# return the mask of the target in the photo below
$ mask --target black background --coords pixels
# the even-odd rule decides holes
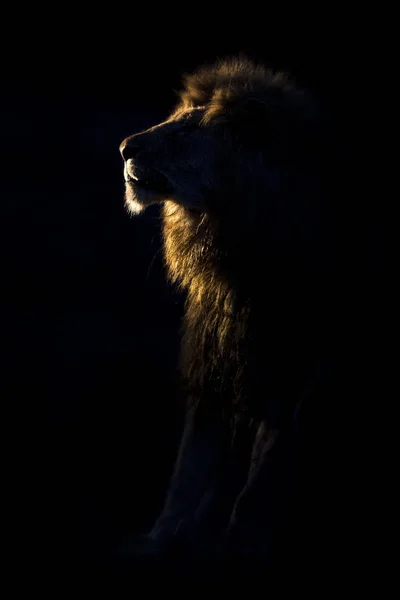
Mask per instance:
[[[332,110],[343,132],[343,140],[354,159],[354,170],[362,168],[368,103],[365,97],[365,73],[370,67],[371,44],[344,15],[313,16],[289,27],[282,18],[261,23],[256,9],[237,15],[235,22],[222,15],[218,22],[199,7],[159,16],[155,5],[146,16],[121,7],[117,17],[109,22],[107,11],[98,17],[47,13],[45,26],[40,14],[25,15],[20,28],[14,20],[14,37],[4,45],[1,107],[4,138],[1,211],[4,254],[2,281],[5,397],[13,409],[17,431],[9,462],[19,458],[23,466],[13,477],[24,492],[16,494],[17,523],[26,523],[17,545],[29,562],[41,556],[43,568],[69,572],[104,554],[127,535],[147,530],[160,508],[179,439],[183,405],[174,388],[182,300],[165,282],[160,247],[160,226],[157,207],[132,220],[123,207],[122,161],[117,150],[122,139],[166,116],[174,104],[182,74],[205,62],[241,52],[274,68],[288,69]],[[375,264],[379,264],[379,242],[370,250]]]

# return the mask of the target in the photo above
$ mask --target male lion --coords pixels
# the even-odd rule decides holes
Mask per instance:
[[[258,557],[270,561],[292,548],[302,547],[301,525],[311,538],[311,513],[319,508],[310,502],[312,456],[318,452],[309,441],[313,428],[308,417],[312,403],[327,402],[321,391],[326,372],[327,356],[334,326],[333,314],[328,312],[333,299],[331,286],[334,252],[331,192],[326,183],[327,154],[322,116],[314,100],[285,74],[272,72],[243,58],[221,61],[186,78],[179,104],[167,120],[145,131],[128,137],[121,145],[126,185],[126,207],[136,215],[152,203],[163,203],[163,232],[166,264],[170,279],[187,292],[182,341],[181,370],[188,397],[187,417],[179,454],[163,511],[147,538],[152,552],[180,548],[197,556],[235,555]]]

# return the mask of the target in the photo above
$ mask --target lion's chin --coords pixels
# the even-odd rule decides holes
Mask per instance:
[[[141,214],[148,206],[155,204],[160,204],[165,202],[175,210],[178,208],[185,211],[186,215],[194,219],[200,218],[206,211],[204,206],[190,203],[184,201],[172,194],[165,194],[148,188],[136,183],[127,182],[125,190],[125,206],[130,214],[135,215]]]
[[[130,214],[137,215],[141,213],[150,205],[160,203],[166,200],[165,195],[137,184],[126,183],[125,192],[125,205]]]

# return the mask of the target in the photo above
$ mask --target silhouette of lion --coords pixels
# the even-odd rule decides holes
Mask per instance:
[[[305,476],[309,462],[306,408],[320,401],[334,320],[329,308],[333,301],[331,281],[335,250],[332,214],[332,193],[326,168],[329,163],[323,116],[312,96],[285,74],[272,72],[241,57],[204,67],[186,78],[177,108],[166,121],[126,139],[119,147],[124,161],[127,209],[137,215],[150,204],[163,203],[163,237],[168,277],[186,292],[181,355],[181,372],[189,403],[182,441],[164,508],[147,538],[150,552],[172,551],[195,556],[251,556],[269,562],[289,550],[302,548],[300,531],[304,525],[311,537],[311,511]]]

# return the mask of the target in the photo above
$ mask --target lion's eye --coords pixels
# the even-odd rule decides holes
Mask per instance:
[[[197,130],[198,128],[198,124],[197,126],[196,122],[191,121],[184,124],[180,130],[175,134],[181,137],[189,135],[192,132]]]

